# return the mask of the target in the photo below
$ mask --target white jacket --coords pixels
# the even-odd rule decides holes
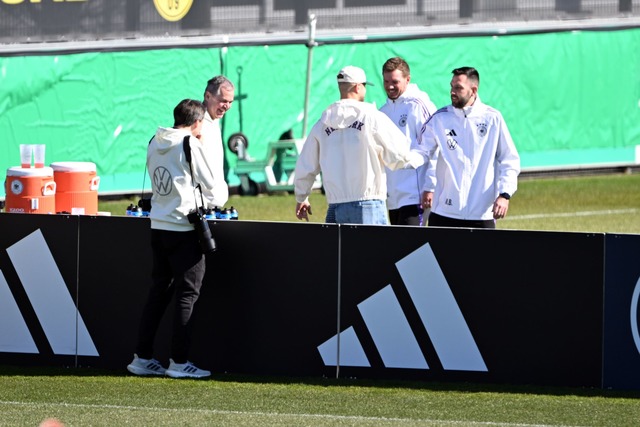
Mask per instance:
[[[201,140],[208,166],[211,168],[211,172],[214,179],[211,187],[203,188],[204,197],[210,200],[210,205],[223,207],[228,200],[229,195],[227,182],[225,181],[224,166],[224,150],[220,127],[220,119],[212,119],[208,111],[206,111],[201,132]]]
[[[431,212],[447,217],[465,220],[489,220],[493,218],[492,207],[498,195],[502,193],[514,194],[517,189],[517,180],[520,170],[520,159],[504,119],[499,111],[481,102],[479,97],[470,108],[458,109],[450,105],[437,111],[428,122],[423,137],[423,142],[431,157],[437,155],[435,178],[427,173],[428,178],[423,191],[435,191]]]
[[[304,202],[308,197],[317,174],[322,172],[322,178],[328,204],[341,203],[363,200],[386,200],[386,166],[393,170],[408,166],[415,168],[424,164],[424,156],[418,153],[410,151],[406,138],[389,118],[378,110],[372,104],[349,99],[341,99],[328,107],[311,130],[304,144],[296,164],[295,173],[295,193],[297,202]]]
[[[404,93],[394,100],[387,98],[386,103],[379,109],[390,118],[407,137],[407,142],[412,149],[420,149],[422,135],[427,121],[436,112],[436,107],[426,92],[420,90],[416,84],[409,84]],[[421,201],[421,190],[424,185],[426,164],[415,170],[409,170],[405,169],[393,171],[387,169],[387,190],[388,194],[387,203],[389,210],[398,209],[403,206],[418,205]]]
[[[201,206],[200,192],[194,190],[193,182],[200,184],[203,191],[205,207],[222,206],[226,203],[228,195],[228,189],[215,197],[210,197],[211,189],[218,188],[223,177],[215,174],[218,162],[222,163],[222,158],[212,158],[205,147],[205,143],[192,136],[189,128],[180,129],[159,127],[155,136],[149,144],[147,155],[147,166],[151,180],[153,193],[151,201],[152,207],[150,214],[151,228],[160,230],[179,231],[189,231],[194,229],[192,224],[188,222],[187,215],[196,205]],[[183,141],[186,135],[190,135],[190,145],[194,180],[192,181],[189,166],[184,154]]]

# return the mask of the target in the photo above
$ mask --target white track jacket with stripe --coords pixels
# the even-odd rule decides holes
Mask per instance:
[[[432,212],[447,217],[465,220],[489,220],[493,218],[492,207],[499,194],[506,193],[513,195],[517,189],[517,180],[520,170],[520,159],[512,138],[502,115],[499,111],[483,103],[478,97],[473,105],[464,109],[453,108],[452,104],[439,110],[428,121],[422,140],[425,148],[431,157],[437,156],[435,175],[427,171],[427,182],[423,190],[434,191]],[[430,161],[428,168],[433,168]]]
[[[389,117],[406,136],[411,149],[420,149],[422,135],[427,121],[436,112],[436,107],[426,92],[420,90],[416,84],[409,84],[404,93],[394,100],[387,98],[386,103],[379,109]],[[391,210],[410,205],[417,205],[421,203],[421,190],[424,184],[426,164],[415,170],[405,169],[393,171],[387,169],[387,190],[388,194],[387,205]]]

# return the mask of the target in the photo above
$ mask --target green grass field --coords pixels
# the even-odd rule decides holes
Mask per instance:
[[[582,389],[463,384],[405,383],[382,381],[319,379],[250,378],[218,374],[207,380],[181,380],[158,378],[141,378],[119,373],[86,370],[30,368],[13,369],[3,368],[0,378],[0,426],[36,426],[44,418],[55,417],[70,426],[403,426],[637,426],[640,419],[640,392],[622,392]]]
[[[21,368],[0,366],[0,426],[36,426],[45,418],[56,417],[69,426],[370,426],[640,426],[640,391],[627,392],[595,389],[536,387],[499,385],[421,383],[315,378],[257,378],[218,373],[208,380],[176,380],[160,378],[139,378],[127,374],[124,368],[117,372],[83,368]],[[588,177],[521,180],[519,191],[512,200],[509,217],[499,223],[499,228],[508,229],[592,232],[640,233],[640,174]],[[238,209],[243,220],[295,221],[293,195],[275,194],[270,196],[244,197],[233,196],[229,203]],[[322,222],[326,208],[323,196],[318,192],[312,196],[314,222]],[[131,200],[100,202],[100,209],[122,215]]]
[[[561,178],[520,179],[519,189],[512,199],[508,217],[498,222],[498,228],[506,229],[617,233],[640,233],[640,174],[618,174],[598,176]],[[295,198],[291,195],[282,192],[269,195],[260,195],[256,197],[231,196],[227,206],[234,206],[239,212],[241,220],[264,221],[279,221],[296,222],[295,211]],[[326,212],[326,199],[319,191],[310,196],[313,214],[310,222],[323,223]],[[110,212],[114,215],[124,215],[127,205],[138,202],[137,198],[115,201],[100,202],[100,210]]]

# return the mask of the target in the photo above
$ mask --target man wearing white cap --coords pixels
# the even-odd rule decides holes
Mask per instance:
[[[336,75],[341,98],[329,106],[311,130],[305,142],[296,164],[295,175],[296,217],[307,220],[312,211],[308,198],[317,175],[322,172],[323,184],[329,206],[326,223],[376,224],[388,225],[386,202],[387,195],[385,166],[392,170],[404,168],[417,168],[424,164],[425,159],[422,153],[410,150],[406,137],[386,115],[377,110],[373,104],[363,102],[365,97],[367,85],[371,85],[362,69],[354,66],[346,66]]]

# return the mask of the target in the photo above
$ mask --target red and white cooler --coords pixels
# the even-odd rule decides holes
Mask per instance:
[[[98,208],[98,191],[100,179],[96,174],[96,165],[91,162],[54,162],[50,165],[53,170],[54,178],[57,188],[55,197],[56,201],[56,212],[66,212],[72,214],[77,214],[96,215]]]
[[[12,213],[56,213],[56,183],[54,182],[53,169],[49,167],[35,168],[10,167],[7,171],[5,183],[5,212]]]

